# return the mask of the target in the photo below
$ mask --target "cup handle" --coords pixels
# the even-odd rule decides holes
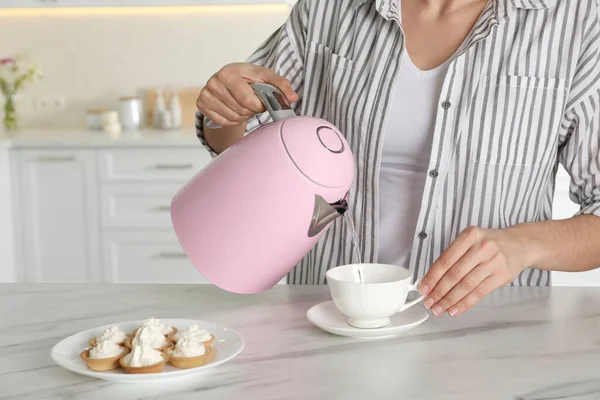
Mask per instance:
[[[398,312],[401,312],[409,308],[422,301],[425,297],[425,295],[420,295],[419,297],[410,302],[406,303],[402,306]],[[421,278],[409,287],[409,292],[413,291],[417,291],[418,293],[418,287],[421,282]]]

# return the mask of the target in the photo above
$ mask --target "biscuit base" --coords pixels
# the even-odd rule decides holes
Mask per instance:
[[[98,359],[89,358],[89,354],[90,348],[80,353],[80,357],[86,364],[88,368],[94,371],[99,372],[108,371],[118,369],[120,365],[120,361],[125,355],[129,353],[129,349],[124,349],[123,353],[117,356],[112,357],[108,358]]]
[[[209,361],[209,359],[213,350],[210,346],[205,346],[206,351],[204,355],[195,357],[178,357],[174,356],[172,352],[176,348],[172,347],[167,350],[167,354],[169,358],[169,362],[176,368],[185,369],[194,368],[206,365]]]
[[[161,373],[168,359],[165,354],[161,353],[162,358],[163,356],[163,361],[154,365],[137,367],[127,365],[123,357],[119,361],[120,366],[123,368],[126,373],[131,374],[138,374],[157,373]]]

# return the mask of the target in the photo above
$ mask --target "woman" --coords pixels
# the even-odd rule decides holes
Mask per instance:
[[[426,294],[425,304],[436,315],[459,315],[495,289],[506,284],[537,286],[550,285],[550,270],[581,271],[600,267],[600,25],[596,0],[401,0],[300,0],[287,21],[244,63],[227,65],[210,79],[198,98],[197,134],[215,155],[269,119],[249,83],[266,82],[279,87],[298,114],[322,117],[337,126],[346,136],[357,159],[356,179],[349,202],[361,241],[364,261],[406,265],[421,282],[420,291]],[[339,220],[289,276],[292,284],[323,284],[325,271],[330,267],[353,262],[348,231]],[[572,177],[571,198],[582,206],[577,215],[568,220],[550,221],[556,169],[560,161]]]

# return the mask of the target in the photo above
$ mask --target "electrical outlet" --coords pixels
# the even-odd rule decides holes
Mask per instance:
[[[58,95],[56,96],[41,97],[34,99],[34,107],[35,111],[41,112],[52,111],[62,111],[66,109],[66,100],[65,96]]]

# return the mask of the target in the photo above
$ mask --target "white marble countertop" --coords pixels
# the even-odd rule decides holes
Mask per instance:
[[[145,129],[135,132],[124,132],[113,137],[101,131],[92,131],[84,129],[70,128],[37,128],[35,129],[25,129],[9,134],[0,132],[0,146],[12,148],[33,147],[117,147],[133,146],[137,147],[168,146],[188,146],[192,145],[200,147],[200,144],[193,129],[187,129],[168,131]]]
[[[252,296],[230,294],[211,286],[163,285],[3,284],[0,288],[0,398],[23,399],[262,399],[476,399],[600,399],[600,288],[506,288],[496,292],[475,309],[457,319],[433,317],[401,338],[372,341],[361,341],[327,334],[312,326],[304,316],[312,305],[329,298],[325,287],[280,287]],[[237,358],[202,375],[164,383],[136,385],[116,384],[74,374],[53,364],[49,353],[52,346],[64,337],[84,329],[119,321],[149,317],[206,319],[237,329],[245,338],[246,348]]]

